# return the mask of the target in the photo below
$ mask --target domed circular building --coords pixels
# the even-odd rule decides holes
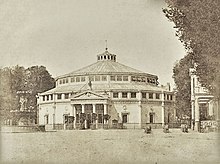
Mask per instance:
[[[110,128],[142,128],[149,124],[154,127],[160,127],[166,123],[172,122],[175,116],[174,103],[174,95],[169,88],[158,86],[158,76],[143,72],[117,62],[116,59],[116,55],[110,53],[106,50],[104,53],[97,55],[97,62],[85,67],[64,75],[60,76],[56,78],[56,87],[43,93],[40,93],[38,97],[38,109],[39,125],[45,125],[47,129],[65,129]]]

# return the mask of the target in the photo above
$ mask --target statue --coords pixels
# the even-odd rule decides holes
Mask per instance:
[[[26,98],[23,96],[21,96],[20,99],[19,103],[20,101],[20,111],[24,111],[26,108],[27,98]]]

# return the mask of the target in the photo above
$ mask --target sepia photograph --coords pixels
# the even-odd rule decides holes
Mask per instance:
[[[0,163],[5,164],[119,164],[189,164],[220,164],[220,159],[220,36],[220,0],[86,0],[0,0]]]

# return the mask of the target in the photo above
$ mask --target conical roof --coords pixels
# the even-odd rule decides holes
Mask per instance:
[[[79,75],[98,74],[131,74],[136,73],[138,74],[151,75],[144,72],[130,67],[125,65],[118,62],[116,62],[116,55],[112,54],[107,51],[105,51],[105,52],[99,55],[97,55],[98,59],[98,61],[92,64],[77,70],[67,74],[57,77],[58,78],[66,77],[70,76]],[[110,58],[113,57],[115,58]]]
[[[88,66],[75,71],[69,74],[74,74],[91,73],[128,73],[126,72],[135,73],[145,73],[141,71],[140,71],[124,65],[117,62],[109,61],[99,61],[97,62],[92,64]]]

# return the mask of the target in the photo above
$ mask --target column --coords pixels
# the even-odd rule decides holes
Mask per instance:
[[[93,106],[93,113],[96,113],[96,104],[92,104]],[[98,127],[98,121],[96,116],[95,124],[96,126],[96,130]],[[93,121],[93,123],[94,123],[94,122]]]
[[[161,118],[162,126],[164,126],[165,121],[164,120],[164,116],[165,118],[164,113],[165,112],[164,105],[164,101],[165,97],[164,99],[164,93],[162,92],[161,98],[162,96],[162,101],[161,108],[162,106],[161,113]]]
[[[96,113],[96,104],[92,104],[93,108],[93,113]]]
[[[107,104],[103,104],[104,106],[104,115],[108,114],[107,113]],[[108,123],[107,122],[106,123],[104,119],[104,124]]]
[[[137,97],[139,101],[138,102],[138,108],[140,113],[139,116],[139,121],[140,119],[139,124],[140,129],[142,126],[144,126],[144,125],[141,120],[143,119],[141,119],[142,117],[142,105],[141,98],[142,100],[142,95],[141,91],[138,91]],[[134,125],[135,127],[135,124]]]
[[[216,116],[217,125],[219,126],[220,124],[220,100],[218,97],[217,99],[216,106],[216,110],[214,110],[218,113],[214,113]]]
[[[198,98],[196,98],[195,101],[195,131],[199,131],[200,129],[200,114],[199,107]]]
[[[193,99],[191,102],[191,129],[194,130],[195,122],[195,103]]]
[[[73,128],[76,129],[76,109],[74,105],[72,105],[72,108],[73,112],[72,112],[74,117]]]
[[[104,104],[104,115],[107,114],[107,104]]]
[[[54,103],[53,108],[54,109],[53,116],[53,129],[55,129],[55,119],[56,109],[56,105]]]
[[[82,104],[82,113],[85,113],[85,104]]]
[[[208,115],[213,116],[214,113],[213,108],[213,101],[212,100],[208,102]]]

